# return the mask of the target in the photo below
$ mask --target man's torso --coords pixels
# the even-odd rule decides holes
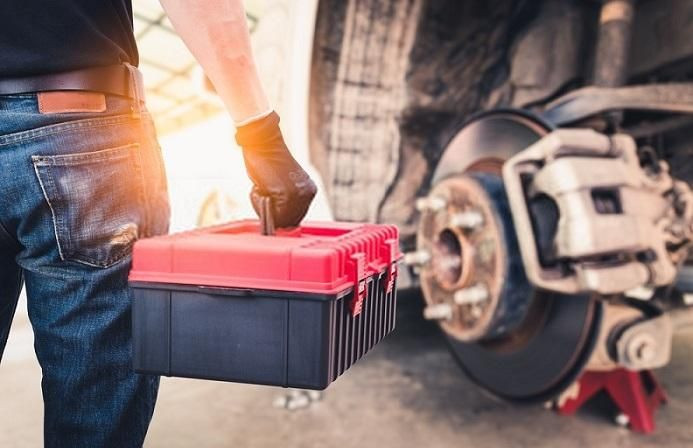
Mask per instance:
[[[132,9],[131,0],[0,0],[0,17],[4,22],[0,28],[0,78],[19,77],[61,72],[91,67],[111,65],[127,62],[137,66],[138,58],[132,27]]]

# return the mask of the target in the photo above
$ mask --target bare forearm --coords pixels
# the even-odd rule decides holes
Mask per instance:
[[[252,53],[244,8],[242,0],[160,0],[174,27],[209,77],[234,120],[238,123],[269,111],[269,104],[258,76]]]

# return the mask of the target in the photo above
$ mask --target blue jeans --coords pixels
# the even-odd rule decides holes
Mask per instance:
[[[153,411],[159,383],[159,377],[134,374],[131,368],[131,296],[127,287],[132,245],[136,239],[166,233],[168,229],[169,209],[164,169],[152,122],[146,110],[138,118],[131,113],[132,100],[107,95],[107,111],[98,113],[40,114],[35,94],[0,96],[0,354],[4,348],[22,283],[26,284],[29,315],[35,336],[35,350],[43,372],[42,388],[45,405],[44,434],[46,447],[134,447],[142,445]]]

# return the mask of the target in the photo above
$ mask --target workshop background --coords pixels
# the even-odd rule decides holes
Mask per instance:
[[[670,392],[667,405],[657,412],[657,431],[651,436],[638,435],[614,423],[615,412],[605,400],[597,400],[573,417],[562,417],[540,406],[518,407],[490,398],[464,376],[449,353],[445,341],[435,324],[423,320],[421,299],[417,291],[402,291],[396,331],[323,394],[289,391],[278,388],[184,379],[163,378],[157,408],[146,443],[147,447],[383,447],[693,447],[693,428],[689,422],[693,409],[693,335],[684,333],[675,339],[671,364],[656,373],[663,386]],[[254,215],[246,196],[250,188],[238,149],[233,140],[233,125],[188,50],[176,35],[156,0],[134,0],[136,33],[141,50],[141,68],[146,82],[148,107],[155,118],[168,171],[173,210],[172,230],[176,231]],[[303,64],[311,54],[293,54],[296,48],[309,48],[310,35],[293,31],[306,26],[284,0],[245,0],[261,75],[273,102],[285,118],[284,129],[291,141],[300,141],[293,127],[302,114],[291,111],[307,106],[298,99],[307,87],[309,73]],[[33,337],[22,298],[0,369],[0,447],[42,447],[40,373],[32,348]],[[325,196],[320,196],[308,216],[327,220],[331,215]],[[302,163],[308,165],[308,147],[299,145],[291,148]]]

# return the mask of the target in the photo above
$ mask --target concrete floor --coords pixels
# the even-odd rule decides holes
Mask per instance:
[[[442,338],[434,327],[420,319],[420,298],[415,294],[401,294],[397,331],[330,387],[322,399],[305,409],[290,411],[273,406],[273,402],[286,391],[275,388],[182,379],[164,379],[156,412],[145,447],[182,447],[332,447],[339,448],[396,447],[400,448],[443,447],[693,447],[693,427],[690,423],[693,408],[693,334],[679,336],[676,341],[672,363],[657,374],[671,395],[669,404],[657,414],[657,432],[651,436],[636,435],[611,423],[611,411],[598,403],[593,404],[573,418],[561,417],[540,407],[516,407],[490,399],[463,377],[447,351]],[[31,331],[25,313],[18,313],[0,373],[0,447],[40,447],[42,442],[41,421],[40,372],[33,355]]]

